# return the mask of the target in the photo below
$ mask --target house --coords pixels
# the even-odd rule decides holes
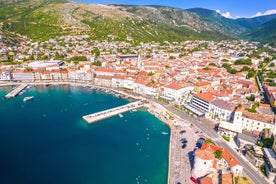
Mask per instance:
[[[95,77],[95,85],[103,86],[107,87],[111,87],[112,81],[112,77],[110,76],[103,75],[99,75]]]
[[[206,149],[211,150],[212,150],[214,154],[217,151],[221,151],[222,153],[222,158],[217,162],[217,166],[221,165],[225,165],[223,167],[227,169],[225,170],[231,171],[232,174],[240,176],[242,174],[243,168],[237,159],[225,148],[220,147],[215,145],[204,143],[203,142],[201,149],[206,150]]]
[[[218,120],[225,121],[229,122],[233,120],[234,116],[235,105],[232,104],[223,100],[218,99],[214,99],[216,100],[211,101],[209,107],[209,112],[208,110],[207,116],[211,118],[212,119]]]
[[[199,81],[201,82],[196,82],[194,85],[194,93],[199,93],[207,90],[211,85],[211,83],[207,81]]]

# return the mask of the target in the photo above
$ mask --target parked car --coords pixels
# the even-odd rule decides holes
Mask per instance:
[[[183,143],[187,143],[188,142],[186,138],[182,138],[180,141]]]
[[[198,184],[197,178],[196,180],[194,177],[190,177],[191,181],[192,181],[196,184]]]

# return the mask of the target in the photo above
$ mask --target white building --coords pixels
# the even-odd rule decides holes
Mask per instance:
[[[194,90],[194,87],[186,84],[182,85],[180,84],[173,83],[169,84],[170,85],[164,87],[164,91],[163,95],[166,97],[168,97],[173,99],[177,101],[179,101],[183,96],[187,95]]]
[[[199,149],[195,151],[194,166],[193,170],[192,171],[192,175],[195,179],[196,178],[202,177],[210,173],[212,170],[214,162],[214,157],[215,159],[213,152],[208,149]]]
[[[205,113],[209,112],[209,107],[211,102],[215,99],[213,95],[212,94],[208,92],[203,92],[205,93],[200,93],[196,94],[192,97],[191,104],[191,106],[198,110],[199,110]]]
[[[243,130],[259,135],[259,134],[263,129],[267,128],[271,130],[274,135],[276,133],[275,122],[275,116],[273,115],[264,114],[256,113],[251,113],[245,110],[237,110],[235,113],[233,124],[241,124],[243,129]]]
[[[227,102],[219,99],[214,99],[216,100],[211,101],[209,105],[209,110],[207,114],[209,118],[221,121],[225,121],[229,122],[233,120],[234,116],[235,105],[234,107],[234,105]]]

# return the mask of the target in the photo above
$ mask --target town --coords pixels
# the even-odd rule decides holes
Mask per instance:
[[[142,43],[134,45],[130,37],[125,41],[115,41],[115,36],[109,35],[108,40],[102,41],[92,40],[87,34],[78,36],[62,36],[46,41],[34,42],[23,37],[20,43],[14,46],[8,46],[0,43],[0,83],[24,82],[29,83],[42,82],[48,84],[52,82],[78,82],[97,86],[122,90],[127,93],[156,100],[163,104],[171,104],[173,108],[186,113],[195,118],[202,119],[211,123],[211,127],[227,142],[234,142],[236,151],[242,154],[245,159],[265,176],[267,181],[276,182],[276,142],[274,137],[276,133],[276,60],[275,49],[268,45],[240,40],[224,40],[219,42],[198,40],[190,41],[157,43],[159,42]],[[228,150],[205,142],[195,151],[195,161],[192,175],[196,178],[202,178],[212,170],[215,164],[220,165],[224,164],[226,169],[221,176],[221,180],[226,180],[230,173],[237,177],[242,175],[242,165],[230,154]],[[241,139],[243,134],[256,138],[249,143]],[[200,183],[208,183],[206,177]],[[215,158],[224,158],[217,162]],[[210,138],[205,139],[211,142]],[[217,172],[222,172],[220,168]]]

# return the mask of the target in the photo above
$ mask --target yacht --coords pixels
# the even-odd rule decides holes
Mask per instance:
[[[26,97],[22,100],[25,102],[33,99],[35,97],[33,96],[29,96],[27,97]]]

